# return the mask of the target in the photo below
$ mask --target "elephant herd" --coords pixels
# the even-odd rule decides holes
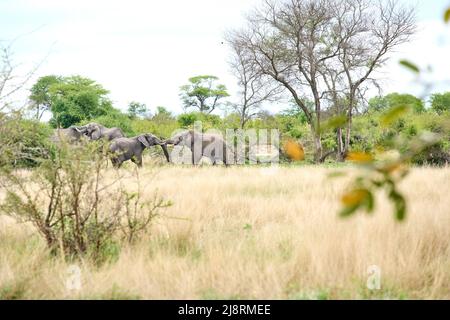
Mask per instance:
[[[63,138],[71,142],[76,142],[85,139],[94,141],[99,140],[103,140],[109,142],[109,149],[111,162],[117,169],[121,166],[123,162],[130,160],[140,167],[142,166],[142,155],[144,150],[153,146],[161,146],[167,161],[171,163],[171,158],[167,149],[167,145],[187,147],[191,150],[192,158],[192,164],[199,164],[202,157],[206,157],[210,159],[212,164],[222,163],[227,165],[227,146],[220,135],[199,133],[193,130],[186,130],[174,135],[169,139],[163,140],[154,135],[149,133],[130,138],[125,137],[123,131],[119,128],[108,128],[97,123],[90,123],[83,126],[74,126],[64,129],[57,129],[52,140],[56,142]]]

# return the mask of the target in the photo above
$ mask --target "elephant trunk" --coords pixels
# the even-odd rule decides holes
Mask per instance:
[[[167,140],[161,140],[157,138],[156,137],[155,142],[159,145],[160,145],[163,151],[166,158],[167,162],[170,162],[170,158],[169,153],[167,147]]]
[[[167,144],[174,145],[175,143],[176,142],[172,139],[167,139],[165,140],[164,141],[163,139],[162,144],[167,145]]]
[[[163,151],[166,158],[167,162],[170,162],[170,158],[168,150],[166,144],[160,144],[161,147]]]
[[[87,129],[86,126],[72,126],[72,128],[74,128],[78,133],[82,134],[86,133]]]

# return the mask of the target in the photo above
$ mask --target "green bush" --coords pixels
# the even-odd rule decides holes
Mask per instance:
[[[431,102],[432,110],[433,110],[438,114],[442,114],[446,112],[449,113],[450,111],[450,92],[447,92],[443,94],[433,94],[431,98]]]
[[[52,159],[43,159],[40,166],[28,175],[22,174],[18,171],[0,167],[0,187],[5,190],[5,197],[0,202],[0,214],[5,214],[21,222],[28,222],[34,226],[53,254],[60,254],[69,257],[91,256],[96,262],[103,262],[117,257],[122,242],[132,243],[142,234],[146,232],[152,221],[158,214],[160,210],[171,204],[154,194],[149,200],[143,200],[138,171],[134,172],[135,184],[138,190],[134,192],[126,190],[120,176],[112,183],[107,176],[107,159],[104,152],[99,152],[99,143],[93,142],[74,146],[63,143],[59,144]],[[151,191],[146,188],[146,196]],[[40,196],[35,196],[38,189]]]
[[[48,125],[34,120],[27,120],[19,117],[9,116],[0,120],[0,166],[11,165],[15,167],[36,167],[39,163],[39,159],[50,157],[51,151],[49,139],[53,131]]]
[[[222,119],[217,115],[210,114],[206,114],[199,112],[191,112],[189,113],[185,113],[178,116],[177,120],[180,127],[185,128],[193,128],[194,123],[197,121],[202,121],[202,127],[205,131],[212,128],[219,129],[222,127]]]
[[[89,120],[83,122],[80,124],[85,124],[91,122],[96,122],[109,128],[116,127],[121,128],[125,135],[129,137],[135,136],[137,134],[133,129],[132,120],[126,115],[117,110],[109,113],[105,115]]]
[[[137,135],[145,133],[151,133],[161,138],[168,138],[172,135],[175,130],[179,128],[178,122],[174,119],[163,119],[154,118],[150,119],[139,119],[133,120],[131,124],[133,130]]]

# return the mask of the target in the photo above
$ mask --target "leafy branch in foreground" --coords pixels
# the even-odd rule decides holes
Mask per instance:
[[[368,213],[372,213],[375,208],[375,192],[381,190],[385,191],[390,202],[393,204],[395,217],[398,221],[403,221],[407,213],[407,202],[404,196],[399,189],[398,185],[409,173],[408,165],[413,158],[428,148],[441,142],[444,138],[446,133],[450,132],[450,123],[446,122],[443,129],[443,133],[436,133],[425,131],[407,143],[397,147],[389,152],[383,152],[377,157],[371,154],[362,152],[352,152],[347,155],[347,160],[354,162],[364,169],[364,173],[357,176],[354,180],[349,191],[344,194],[341,199],[342,208],[340,212],[340,217],[347,217],[352,215],[359,210],[364,210]],[[382,118],[381,124],[385,126],[389,125],[407,112],[407,107],[402,106],[388,110]]]
[[[347,155],[347,159],[355,162],[363,166],[366,170],[365,174],[356,177],[349,191],[344,194],[341,199],[342,208],[340,212],[340,217],[347,217],[352,215],[358,210],[364,210],[368,213],[372,213],[375,207],[374,193],[381,189],[385,190],[394,207],[395,216],[398,221],[403,221],[407,213],[407,202],[405,198],[398,188],[398,184],[406,177],[409,171],[408,165],[414,157],[418,155],[425,150],[442,142],[445,140],[450,141],[450,119],[448,119],[441,128],[434,132],[425,131],[404,145],[398,147],[394,150],[398,152],[400,156],[388,158],[377,162],[372,155],[365,153],[351,153]],[[381,126],[388,126],[396,121],[409,111],[410,107],[401,105],[388,110],[381,119]],[[417,65],[407,60],[402,60],[398,63],[420,77],[422,71]],[[450,8],[447,8],[444,14],[444,23],[450,22]],[[426,89],[428,84],[424,84]],[[404,150],[402,154],[400,150]]]

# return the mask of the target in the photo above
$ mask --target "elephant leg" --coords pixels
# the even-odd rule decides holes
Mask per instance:
[[[114,168],[118,169],[120,167],[121,163],[117,158],[111,158],[111,162]]]
[[[140,168],[142,167],[142,156],[134,156],[130,159]]]

